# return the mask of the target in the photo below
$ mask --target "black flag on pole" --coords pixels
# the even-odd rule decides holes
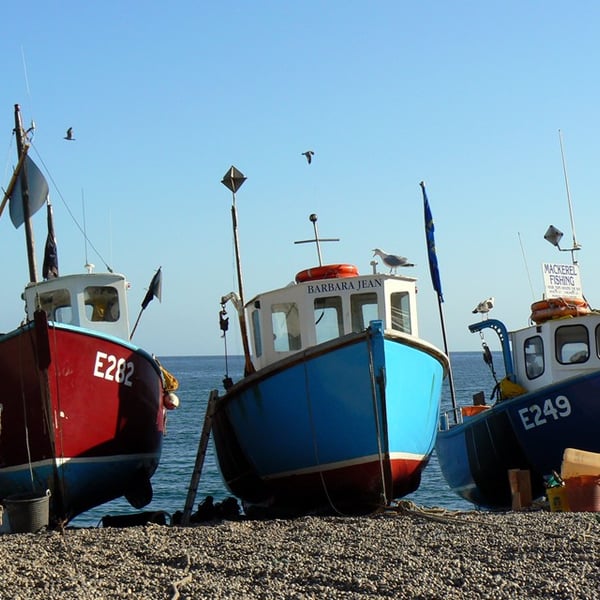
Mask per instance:
[[[143,300],[141,305],[143,310],[148,306],[155,296],[161,302],[162,281],[162,277],[161,266],[159,268],[152,279],[148,290]]]
[[[48,231],[45,249],[42,274],[44,279],[48,280],[58,277],[59,273],[58,265],[57,248],[56,239],[54,231],[52,207],[49,200],[47,203],[47,213]]]
[[[155,296],[161,301],[162,277],[161,266],[153,276],[147,292],[141,304],[141,309],[134,326],[130,335],[130,339],[132,339],[137,327],[143,312]]]

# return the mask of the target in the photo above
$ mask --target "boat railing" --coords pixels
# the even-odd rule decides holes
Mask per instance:
[[[463,423],[463,418],[462,407],[459,406],[442,412],[440,416],[439,430],[444,431],[450,429],[452,425]]]

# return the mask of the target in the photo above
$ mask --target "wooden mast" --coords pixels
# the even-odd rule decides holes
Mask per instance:
[[[221,181],[232,193],[232,205],[231,210],[236,262],[238,282],[240,308],[237,310],[239,321],[245,361],[244,376],[247,376],[255,372],[251,359],[247,327],[245,316],[245,312],[241,263],[240,255],[237,223],[236,192],[247,178],[240,171],[232,165]]]
[[[26,238],[30,282],[37,282],[37,272],[35,256],[33,231],[30,216],[29,192],[26,169],[26,162],[22,167],[19,175],[22,195],[23,215]],[[20,160],[24,152],[23,130],[19,105],[15,103],[15,131],[18,157]]]

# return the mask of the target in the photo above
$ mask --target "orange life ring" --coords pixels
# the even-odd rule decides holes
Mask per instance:
[[[359,275],[358,269],[356,266],[348,264],[335,264],[333,265],[326,265],[310,268],[297,273],[295,279],[296,283],[317,280],[341,278],[354,277]]]
[[[532,314],[529,318],[537,324],[553,319],[568,317],[574,317],[589,314],[591,310],[588,303],[583,298],[569,297],[561,297],[557,298],[553,298],[536,302],[531,305]]]

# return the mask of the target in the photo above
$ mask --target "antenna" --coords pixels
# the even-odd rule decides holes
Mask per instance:
[[[21,53],[23,66],[23,70],[26,89],[29,100],[31,105],[33,105],[30,89],[27,68],[25,53],[23,46],[21,46]],[[28,143],[31,143],[36,129],[35,123],[32,118],[30,126],[24,133],[26,139]]]
[[[317,215],[313,213],[309,216],[309,220],[313,223],[314,232],[315,236],[314,239],[298,241],[293,242],[296,244],[309,243],[315,243],[317,248],[318,258],[319,262],[319,266],[322,266],[322,258],[320,246],[320,242],[339,241],[339,238],[319,238],[317,224]]]
[[[566,165],[563,146],[562,135],[560,128],[558,131],[562,162],[569,210],[571,226],[572,230],[573,244],[571,248],[560,248],[559,242],[563,236],[562,232],[552,225],[550,225],[544,236],[545,239],[561,251],[567,251],[571,252],[572,262],[573,265],[577,265],[578,263],[574,253],[582,248],[578,242],[577,243],[576,237],[573,212]]]
[[[26,61],[25,56],[25,54],[23,46],[21,46],[22,61],[23,65],[25,82],[27,91],[27,94],[30,98],[30,91],[28,78]]]
[[[85,252],[85,263],[84,267],[88,273],[92,273],[95,266],[88,261],[87,244],[86,218],[85,211],[85,207],[84,192],[82,188],[81,193],[82,201],[83,223],[84,242]]]
[[[579,249],[580,247],[576,240],[576,236],[575,229],[573,212],[568,178],[565,157],[563,147],[562,133],[560,129],[558,131],[563,169],[565,181],[568,204],[572,231],[573,241],[573,249]]]
[[[523,259],[527,275],[532,296],[532,299],[534,299],[535,295],[533,287],[529,269],[522,240],[520,232],[518,232],[518,235]]]

